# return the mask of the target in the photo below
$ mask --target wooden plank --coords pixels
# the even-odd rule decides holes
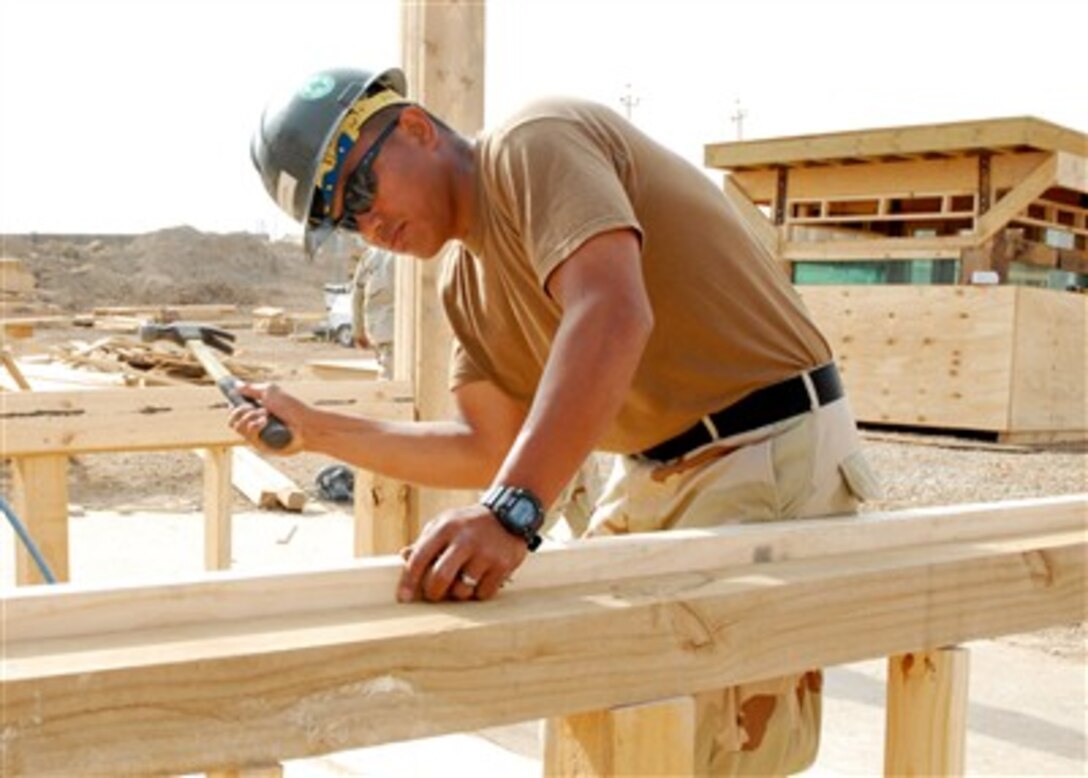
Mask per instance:
[[[0,413],[0,422],[3,426],[5,454],[12,456],[62,452],[68,453],[214,447],[222,445],[237,445],[243,442],[227,425],[228,406],[225,399],[215,387],[159,387],[136,390],[130,389],[68,392],[6,394]],[[304,381],[283,383],[284,388],[316,406],[348,414],[397,419],[413,418],[413,411],[409,387],[400,382],[378,382],[359,384],[344,382]]]
[[[921,257],[958,257],[960,252],[975,245],[974,237],[958,236],[931,238],[885,238],[829,241],[815,243],[804,241],[788,240],[782,244],[781,255],[783,260],[794,261],[849,261],[910,259]]]
[[[614,776],[694,776],[695,733],[696,729],[694,698],[688,696],[634,705],[622,706],[609,710],[577,714],[551,721],[544,747],[543,774],[551,778],[610,778]]]
[[[901,548],[814,560],[795,560],[579,586],[557,586],[482,603],[437,605],[391,605],[316,614],[303,611],[288,619],[256,620],[8,645],[4,693],[5,768],[13,772],[183,772],[232,763],[256,763],[536,718],[650,701],[787,673],[1078,620],[1084,616],[1085,531]]]
[[[964,774],[967,725],[969,653],[964,648],[943,648],[891,657],[888,664],[885,752],[884,774],[891,776],[955,776]]]
[[[996,503],[935,507],[838,519],[794,520],[782,525],[741,525],[705,530],[676,530],[665,533],[596,538],[557,546],[549,544],[528,559],[505,590],[512,594],[546,589],[560,582],[571,586],[715,569],[724,566],[870,553],[923,543],[945,544],[970,543],[1028,532],[1063,532],[1083,528],[1088,520],[1088,493]],[[5,639],[17,642],[66,638],[92,631],[99,634],[147,629],[165,629],[218,621],[229,624],[248,619],[276,619],[304,611],[312,615],[341,610],[357,610],[390,603],[403,564],[399,557],[369,558],[319,572],[268,574],[223,573],[213,579],[201,578],[156,585],[55,587],[47,591],[21,591],[3,600],[7,618]]]
[[[204,452],[203,487],[204,540],[204,554],[205,568],[209,570],[225,570],[230,568],[232,548],[232,519],[231,456],[229,447],[218,446],[209,448]]]
[[[723,182],[723,190],[726,197],[735,207],[756,239],[772,257],[777,258],[780,238],[778,231],[765,214],[759,210],[728,175]]]
[[[267,509],[282,508],[289,511],[299,512],[304,508],[306,501],[306,493],[295,482],[269,462],[251,449],[239,446],[232,448],[231,478],[233,486],[258,507]]]
[[[57,581],[69,580],[67,457],[62,455],[31,456],[12,459],[12,508],[24,526]],[[16,582],[21,585],[43,583],[45,579],[31,555],[22,543],[16,542]]]
[[[726,169],[831,160],[877,158],[881,156],[932,152],[957,153],[983,149],[999,150],[1005,148],[1030,147],[1045,151],[1061,151],[1088,157],[1088,135],[1032,117],[1015,117],[975,121],[895,127],[725,143],[707,144],[704,148],[704,160],[707,167]]]
[[[361,358],[356,359],[312,360],[307,362],[306,367],[315,377],[324,380],[376,380],[382,369],[375,358]]]

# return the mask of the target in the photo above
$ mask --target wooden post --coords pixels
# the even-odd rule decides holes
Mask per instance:
[[[356,557],[396,554],[412,540],[410,517],[411,490],[407,485],[364,470],[357,470],[355,474],[354,501],[354,553]]]
[[[482,127],[484,100],[485,1],[481,0],[402,0],[402,58],[411,96],[462,134],[472,135]],[[416,300],[414,339],[416,351],[413,367],[414,389],[420,419],[449,418],[453,412],[452,399],[448,390],[448,359],[452,334],[441,308],[436,288],[441,266],[435,262],[413,262],[416,280],[413,286]],[[414,524],[428,520],[444,509],[464,502],[466,497],[450,491],[420,490]]]
[[[52,454],[48,455],[15,457],[12,461],[13,489],[12,508],[35,544],[58,582],[69,580],[69,552],[67,456]],[[20,585],[43,583],[45,580],[28,550],[16,539],[16,583]]]
[[[966,720],[968,696],[968,651],[960,647],[949,647],[936,650],[904,654],[889,658],[885,754],[885,774],[899,776],[964,775],[965,761]]]
[[[610,710],[585,713],[549,720],[544,747],[544,775],[550,778],[604,778],[614,776],[694,776],[695,715],[693,698],[685,696],[644,704],[618,707]]]
[[[224,446],[205,448],[204,467],[205,566],[209,570],[222,570],[229,569],[231,561],[231,549],[232,461],[230,447]]]

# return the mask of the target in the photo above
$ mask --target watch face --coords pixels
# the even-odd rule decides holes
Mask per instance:
[[[534,505],[529,500],[521,498],[513,501],[506,513],[507,518],[511,523],[520,528],[531,528],[536,520],[537,516],[537,511]]]

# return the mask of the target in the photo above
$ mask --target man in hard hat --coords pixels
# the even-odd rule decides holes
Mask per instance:
[[[449,379],[459,417],[448,421],[401,422],[349,417],[306,405],[273,386],[245,389],[295,431],[295,449],[321,452],[394,478],[434,487],[487,489],[481,502],[433,516],[407,554],[398,594],[401,600],[488,599],[537,545],[544,512],[594,449],[622,454],[590,521],[589,534],[623,533],[849,513],[871,488],[852,419],[829,348],[791,286],[735,209],[703,173],[603,106],[576,100],[537,101],[474,140],[461,136],[406,96],[403,75],[394,69],[375,74],[353,70],[324,71],[265,113],[252,152],[267,189],[283,209],[305,225],[310,248],[334,229],[357,230],[370,243],[426,260],[443,253],[440,292],[455,340]],[[777,774],[802,769],[814,758],[819,729],[820,673],[812,672],[697,696],[699,773]],[[239,409],[231,424],[253,444],[268,411]]]

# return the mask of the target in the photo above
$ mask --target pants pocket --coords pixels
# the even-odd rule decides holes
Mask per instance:
[[[863,451],[855,451],[840,462],[839,469],[843,479],[851,492],[859,501],[864,502],[880,499],[883,495],[883,491],[878,479],[868,462]]]

